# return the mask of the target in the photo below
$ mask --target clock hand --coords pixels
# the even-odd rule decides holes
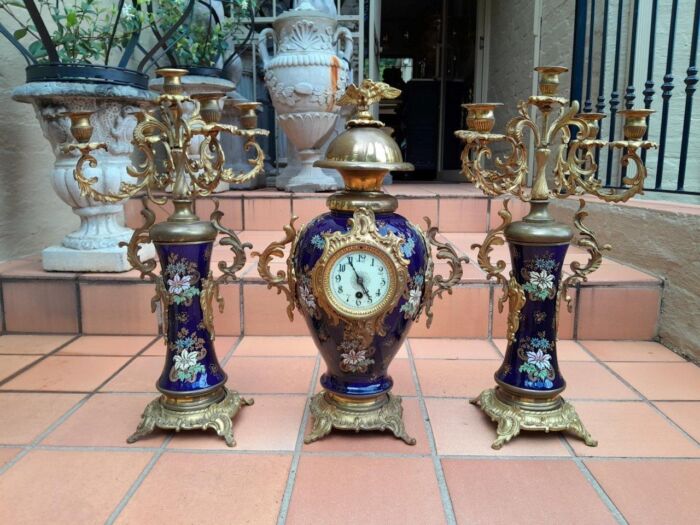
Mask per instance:
[[[360,286],[367,297],[370,298],[370,296],[365,286],[364,285],[364,281],[362,277],[360,277],[355,268],[351,260],[349,260],[349,263],[355,274],[357,284],[360,285]]]

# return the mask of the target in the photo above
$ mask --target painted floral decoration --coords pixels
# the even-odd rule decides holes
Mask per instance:
[[[200,295],[200,290],[195,285],[199,280],[199,274],[196,268],[196,263],[189,261],[185,258],[180,258],[176,253],[171,253],[168,258],[168,263],[165,268],[164,277],[167,283],[172,302],[178,305],[183,304],[190,306],[193,297]]]
[[[311,239],[311,243],[315,248],[319,250],[323,250],[325,246],[324,234],[328,234],[331,233],[331,230],[327,230],[320,233],[315,234]]]
[[[402,233],[401,237],[405,239],[401,246],[401,252],[404,257],[408,259],[413,255],[415,248],[415,241],[413,237],[406,238]]]
[[[362,344],[358,341],[344,341],[339,348],[341,352],[341,358],[340,369],[346,372],[358,372],[363,373],[367,372],[369,366],[376,362],[368,356],[374,353],[372,349],[362,348]]]
[[[310,315],[315,316],[317,311],[317,306],[316,299],[311,290],[311,278],[305,274],[301,274],[298,279],[298,293],[299,299],[302,305]]]
[[[553,272],[557,271],[558,263],[553,259],[551,254],[546,254],[543,256],[537,257],[532,261],[528,261],[525,268],[522,269],[523,276],[527,281],[523,286],[523,290],[529,294],[530,300],[537,301],[543,301],[547,299],[553,299],[556,294],[555,281],[555,276]]]
[[[553,385],[552,381],[556,375],[551,363],[552,355],[549,353],[553,347],[551,343],[542,332],[536,337],[528,337],[522,340],[518,352],[519,357],[525,361],[520,366],[518,371],[527,373],[529,379],[524,382],[526,387],[535,388],[551,388]]]
[[[408,296],[406,302],[401,306],[400,311],[404,313],[404,319],[413,318],[418,312],[420,307],[422,296],[422,289],[424,281],[424,277],[420,274],[415,274],[412,279],[412,284],[408,292]]]
[[[205,341],[203,338],[197,336],[196,332],[190,334],[187,328],[183,327],[178,333],[178,337],[174,342],[170,344],[170,349],[174,352],[173,359],[173,365],[171,369],[170,376],[171,380],[177,380],[190,383],[194,383],[197,379],[198,374],[202,374],[200,381],[206,382],[206,369],[200,362],[207,353],[204,347]]]

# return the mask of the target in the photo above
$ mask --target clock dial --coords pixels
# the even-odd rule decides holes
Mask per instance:
[[[382,308],[391,297],[393,274],[390,270],[386,258],[367,250],[357,249],[353,250],[345,250],[331,261],[328,277],[328,283],[332,296],[332,302],[346,312],[355,315],[370,314]]]

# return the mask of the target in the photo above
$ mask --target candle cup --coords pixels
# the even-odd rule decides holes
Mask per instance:
[[[560,81],[560,75],[568,71],[568,68],[560,66],[542,66],[534,68],[539,74],[539,80],[538,82],[540,93],[546,96],[555,96],[558,92]]]
[[[462,107],[468,110],[466,121],[468,129],[474,131],[481,133],[490,133],[494,127],[495,123],[494,109],[502,105],[502,103],[471,103],[467,104],[462,104]]]
[[[82,111],[80,112],[72,112],[67,114],[71,121],[70,131],[75,140],[80,143],[88,143],[93,133],[93,129],[90,120],[92,113],[91,111]]]
[[[253,129],[257,127],[257,111],[261,105],[260,103],[256,102],[243,102],[234,105],[240,112],[240,117],[241,127],[244,129]]]
[[[192,98],[200,102],[200,114],[204,121],[208,123],[214,123],[219,122],[222,116],[221,100],[223,96],[221,93],[201,93],[199,94],[192,95]]]
[[[164,81],[163,86],[163,92],[169,95],[178,95],[183,94],[184,90],[182,82],[182,77],[186,75],[188,71],[184,69],[174,68],[161,68],[156,71],[157,76],[163,77]]]
[[[646,119],[655,111],[648,109],[629,109],[617,112],[624,118],[623,133],[626,140],[642,140],[647,130],[647,126]]]
[[[589,113],[580,113],[576,115],[576,119],[577,118],[584,121],[587,125],[587,133],[581,133],[580,138],[585,139],[595,139],[597,136],[600,129],[600,125],[599,122],[607,116],[602,113],[591,112]]]

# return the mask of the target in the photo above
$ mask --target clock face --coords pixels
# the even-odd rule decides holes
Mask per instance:
[[[330,302],[337,310],[354,317],[361,317],[370,316],[384,309],[394,296],[393,292],[395,288],[395,272],[388,257],[379,250],[362,247],[351,246],[340,251],[332,257],[328,264],[327,287],[330,291]]]

